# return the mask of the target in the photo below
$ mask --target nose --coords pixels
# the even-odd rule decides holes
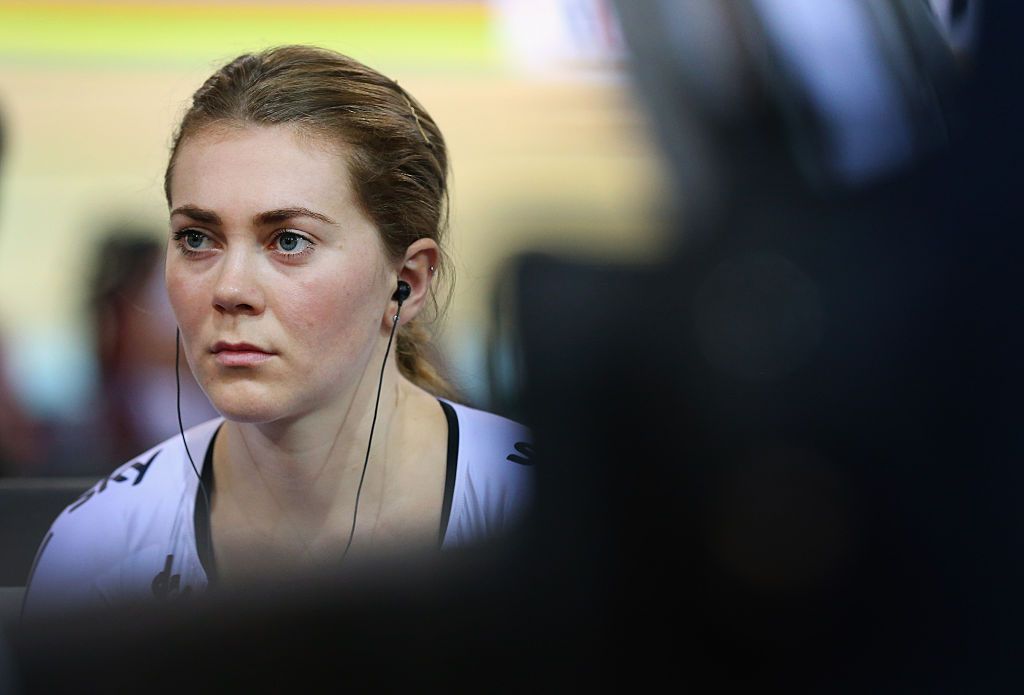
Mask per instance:
[[[213,296],[213,306],[218,312],[226,314],[259,314],[264,310],[265,300],[256,269],[256,260],[241,250],[228,250],[222,258]]]

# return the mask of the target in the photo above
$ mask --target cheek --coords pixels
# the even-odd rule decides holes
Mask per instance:
[[[338,351],[352,355],[358,354],[374,339],[384,305],[377,300],[378,286],[375,275],[368,272],[362,273],[350,272],[333,274],[295,283],[285,304],[278,303],[280,320],[289,324],[288,332],[303,342],[308,349],[320,354]]]
[[[360,297],[350,283],[333,278],[324,278],[300,282],[293,287],[286,304],[280,307],[287,315],[295,333],[307,337],[309,342],[315,342],[321,346],[330,344],[349,335],[359,322],[357,315],[360,310]]]
[[[209,303],[208,297],[204,294],[204,290],[197,278],[181,272],[174,260],[170,259],[166,265],[165,274],[165,282],[169,300],[179,326],[184,329],[194,322],[203,306]]]

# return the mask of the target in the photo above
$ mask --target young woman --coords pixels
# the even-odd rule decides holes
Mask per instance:
[[[522,425],[450,401],[451,390],[428,360],[428,335],[420,323],[437,308],[435,283],[446,270],[445,251],[447,153],[442,135],[427,111],[396,83],[350,58],[320,48],[291,46],[240,57],[216,72],[197,92],[175,138],[164,182],[171,216],[165,278],[188,364],[221,417],[149,449],[88,491],[57,518],[40,549],[26,595],[27,613],[74,605],[169,597],[253,578],[278,578],[344,563],[361,554],[449,547],[500,532],[520,515],[530,496],[529,444]]]

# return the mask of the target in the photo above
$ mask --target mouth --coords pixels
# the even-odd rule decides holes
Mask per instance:
[[[241,367],[257,365],[270,359],[277,354],[268,350],[252,344],[242,342],[236,343],[231,343],[224,341],[219,341],[211,348],[211,352],[214,356],[217,362],[224,366],[235,367]]]

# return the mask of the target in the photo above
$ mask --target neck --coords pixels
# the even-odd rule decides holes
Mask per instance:
[[[392,362],[385,372],[378,415],[364,481],[356,505],[376,396],[376,377],[371,388],[359,388],[333,412],[342,413],[332,422],[319,411],[317,416],[269,426],[227,422],[216,441],[213,456],[215,471],[211,521],[220,577],[246,577],[323,565],[328,568],[347,556],[351,540],[354,555],[410,548],[436,549],[446,473],[447,423],[437,399],[402,377]]]
[[[330,404],[303,415],[267,423],[226,422],[214,452],[218,497],[236,500],[268,522],[285,516],[305,526],[324,526],[330,516],[352,509],[366,458],[373,424],[373,433],[368,462],[367,480],[362,491],[360,504],[372,503],[379,489],[369,481],[382,479],[384,465],[390,458],[394,431],[411,385],[399,372],[392,356],[385,367],[375,425],[374,416],[380,372],[371,366],[379,360],[372,359],[357,384]]]

